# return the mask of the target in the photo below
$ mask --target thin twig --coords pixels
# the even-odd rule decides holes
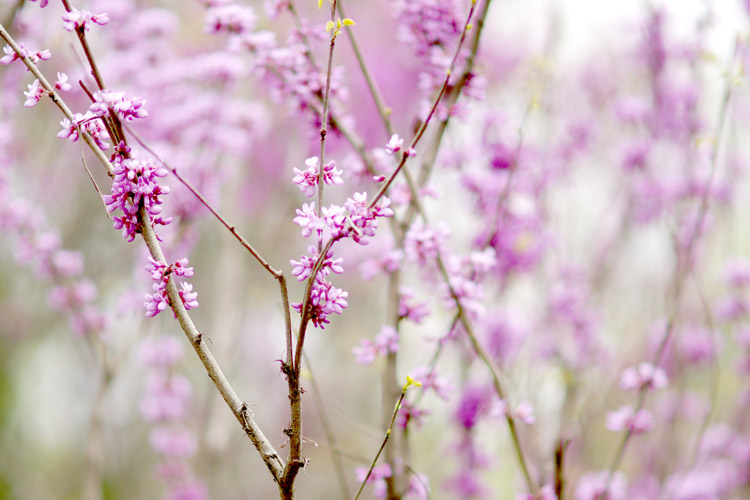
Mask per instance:
[[[359,488],[354,500],[358,500],[374,468],[390,437],[394,423],[399,411],[407,390],[409,387],[409,381],[407,384],[403,386],[401,393],[395,405],[390,422],[380,447],[374,458],[366,475]]]

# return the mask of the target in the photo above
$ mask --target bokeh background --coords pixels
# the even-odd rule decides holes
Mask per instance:
[[[747,155],[748,96],[744,74],[748,13],[745,2],[506,2],[494,0],[477,58],[478,98],[463,98],[461,112],[451,121],[423,201],[432,222],[446,227],[445,255],[470,256],[492,222],[481,209],[483,196],[495,200],[510,161],[519,169],[507,202],[515,224],[506,241],[497,244],[481,297],[477,329],[507,383],[510,400],[532,404],[537,421],[520,429],[526,452],[541,486],[551,478],[558,439],[569,440],[566,498],[586,499],[575,487],[588,472],[607,469],[621,435],[606,428],[607,413],[636,400],[617,386],[621,370],[651,358],[669,318],[677,250],[689,239],[706,189],[714,148],[719,147],[707,200],[709,213],[679,305],[675,334],[663,362],[672,384],[647,402],[656,419],[653,431],[633,439],[620,469],[630,481],[622,498],[747,498],[750,466],[747,426],[745,305],[749,266]],[[143,295],[151,291],[143,242],[126,243],[113,228],[86,168],[105,195],[111,183],[92,155],[79,144],[56,138],[62,118],[50,101],[25,109],[23,93],[33,79],[17,62],[0,71],[0,499],[84,498],[100,483],[102,499],[157,498],[170,494],[148,398],[176,407],[174,423],[188,451],[175,453],[183,474],[211,499],[275,498],[278,493],[265,467],[210,382],[170,312],[144,318]],[[306,198],[290,180],[320,148],[315,119],[269,77],[255,53],[233,46],[228,34],[207,29],[209,2],[96,1],[75,6],[109,14],[110,22],[89,32],[91,45],[109,88],[146,99],[149,117],[132,125],[143,138],[201,189],[273,265],[287,273],[309,244],[291,220]],[[164,211],[176,220],[160,231],[171,260],[189,256],[200,306],[192,314],[231,383],[282,455],[288,418],[286,387],[279,360],[284,356],[283,320],[276,283],[171,175]],[[366,280],[362,273],[393,248],[386,221],[367,247],[344,241],[337,250],[346,270],[335,283],[349,292],[348,309],[308,335],[304,427],[306,468],[297,481],[298,498],[327,499],[341,496],[320,411],[321,405],[341,455],[350,491],[356,491],[355,468],[369,465],[383,437],[382,359],[363,367],[352,353],[362,339],[374,339],[386,321],[387,279],[381,274]],[[492,413],[487,373],[459,332],[441,353],[436,367],[452,388],[445,400],[427,392],[419,405],[428,414],[409,430],[409,467],[430,477],[431,498],[513,498],[524,489],[503,419]],[[408,141],[431,88],[424,89],[425,62],[402,37],[407,21],[402,2],[346,2],[366,61],[391,111],[394,129]],[[91,86],[75,36],[61,28],[62,5],[2,1],[0,19],[16,39],[54,54],[40,66],[51,81],[57,71],[66,71],[74,88],[62,95],[74,111],[85,112],[89,102],[77,81]],[[432,312],[423,322],[403,324],[399,346],[399,380],[428,363],[456,314],[441,294],[435,271],[405,260],[401,279]],[[345,35],[339,37],[334,55],[338,86],[334,108],[374,155],[389,141]],[[341,203],[355,192],[377,190],[344,136],[330,132],[326,155],[344,171],[345,186],[326,191],[330,202]],[[288,12],[254,2],[235,2],[256,12],[252,32],[271,30],[282,48],[297,24]],[[308,0],[297,5],[319,64],[326,59],[325,12]],[[469,395],[477,392],[476,425],[461,425]],[[173,402],[152,388],[164,377],[177,381]],[[400,211],[406,187],[397,183],[391,196]],[[291,280],[291,301],[299,301],[304,288]],[[691,477],[716,487],[705,492],[688,483]],[[660,81],[655,84],[654,58],[663,57]],[[732,95],[725,115],[720,107],[728,88]],[[465,17],[468,3],[450,2]],[[472,440],[473,461],[466,457],[466,439]],[[430,145],[418,146],[417,166]]]

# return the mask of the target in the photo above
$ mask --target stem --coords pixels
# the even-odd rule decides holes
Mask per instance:
[[[332,71],[332,63],[335,44],[337,26],[334,26],[331,30],[331,35],[328,58],[326,80],[322,104],[323,105],[321,122],[320,139],[320,151],[318,168],[317,205],[316,209],[318,218],[321,218],[324,187],[324,170],[326,141],[327,127],[329,108],[329,101]],[[331,22],[334,22],[335,11],[337,0],[333,0],[331,11]],[[322,233],[318,232],[318,252],[320,253],[322,249]],[[314,280],[316,276],[312,275],[309,279]]]
[[[354,500],[358,500],[374,468],[390,437],[394,423],[407,389],[407,386],[403,386],[402,390],[391,417],[390,423],[386,431],[384,438],[378,451],[370,466],[369,470],[358,491],[354,499]]]
[[[173,276],[170,275],[166,288],[171,308],[184,332],[203,365],[207,373],[247,435],[251,440],[277,483],[281,484],[284,463],[249,413],[246,403],[240,400],[207,346],[203,339],[203,334],[197,330],[183,303]],[[142,236],[153,259],[163,263],[167,263],[145,208],[141,207],[139,214],[142,230]]]

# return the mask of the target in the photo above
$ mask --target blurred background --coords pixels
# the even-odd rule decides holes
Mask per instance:
[[[655,423],[651,431],[630,441],[619,470],[627,483],[613,486],[612,498],[649,499],[748,498],[749,473],[747,288],[750,284],[747,165],[748,94],[745,85],[748,7],[743,1],[629,2],[494,1],[485,24],[471,85],[454,108],[440,110],[409,167],[414,176],[429,162],[422,201],[436,234],[414,232],[400,255],[401,281],[430,314],[420,322],[404,321],[399,332],[398,381],[430,365],[445,389],[408,397],[410,424],[400,446],[409,469],[429,477],[430,498],[514,498],[525,489],[490,379],[460,328],[451,328],[455,312],[433,263],[421,263],[409,241],[435,241],[443,256],[477,290],[469,293],[475,330],[501,373],[513,409],[523,401],[534,408],[535,422],[521,425],[520,438],[538,486],[555,483],[554,449],[566,443],[565,498],[592,499],[581,485],[589,473],[608,470],[623,433],[607,429],[607,414],[638,399],[618,386],[622,369],[653,359],[666,330],[672,333],[661,362],[671,385],[646,399]],[[139,239],[129,244],[114,229],[97,189],[107,195],[112,182],[84,145],[59,138],[61,114],[46,98],[30,109],[23,105],[32,78],[17,61],[0,69],[0,499],[274,498],[279,494],[266,468],[210,381],[170,312],[146,319],[143,295],[152,292],[145,247]],[[304,286],[291,278],[292,264],[312,243],[291,220],[307,199],[291,179],[320,148],[315,96],[325,74],[310,70],[300,47],[309,46],[318,67],[324,67],[329,43],[322,30],[329,14],[310,1],[296,3],[296,18],[282,2],[247,2],[95,0],[73,6],[109,16],[107,26],[93,26],[87,36],[108,88],[145,99],[149,116],[131,125],[158,154],[180,170],[290,281],[291,302],[301,302]],[[309,463],[297,479],[298,498],[340,498],[360,486],[354,469],[370,465],[383,437],[382,356],[363,365],[353,351],[374,340],[388,320],[388,273],[382,270],[398,248],[385,219],[367,247],[345,240],[335,248],[346,272],[332,280],[348,293],[348,307],[323,330],[311,328],[306,343],[303,449]],[[277,284],[172,175],[163,210],[174,222],[158,230],[170,262],[188,256],[200,306],[190,313],[231,383],[277,450],[286,456],[287,390],[279,359],[284,358],[284,324]],[[426,54],[419,52],[420,15],[433,8],[455,13],[460,27],[468,14],[469,2],[422,0],[344,4],[362,53],[391,113],[393,131],[410,141],[459,38],[453,33]],[[326,155],[343,171],[344,186],[326,189],[326,202],[342,204],[356,192],[374,193],[378,188],[345,132],[349,130],[383,176],[396,166],[383,150],[390,140],[344,33],[335,44],[332,116],[342,124],[329,132]],[[0,22],[29,48],[52,50],[40,67],[50,81],[64,71],[73,87],[62,96],[74,112],[85,113],[91,101],[78,83],[95,90],[75,35],[61,28],[61,3],[0,1]],[[408,211],[409,190],[400,177],[388,194],[399,217]],[[227,4],[238,8],[235,28],[212,23]],[[438,149],[434,134],[450,114],[449,124]],[[362,498],[380,497],[368,486]]]

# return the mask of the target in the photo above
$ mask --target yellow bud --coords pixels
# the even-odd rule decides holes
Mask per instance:
[[[414,379],[408,375],[407,374],[406,379],[407,381],[405,387],[406,388],[413,386],[419,387],[423,384],[419,381]]]
[[[332,21],[328,21],[326,24],[326,32],[330,32],[333,28],[334,26],[334,22]]]
[[[343,20],[343,24],[347,26],[354,25],[355,25],[355,23],[352,19],[346,18]]]

